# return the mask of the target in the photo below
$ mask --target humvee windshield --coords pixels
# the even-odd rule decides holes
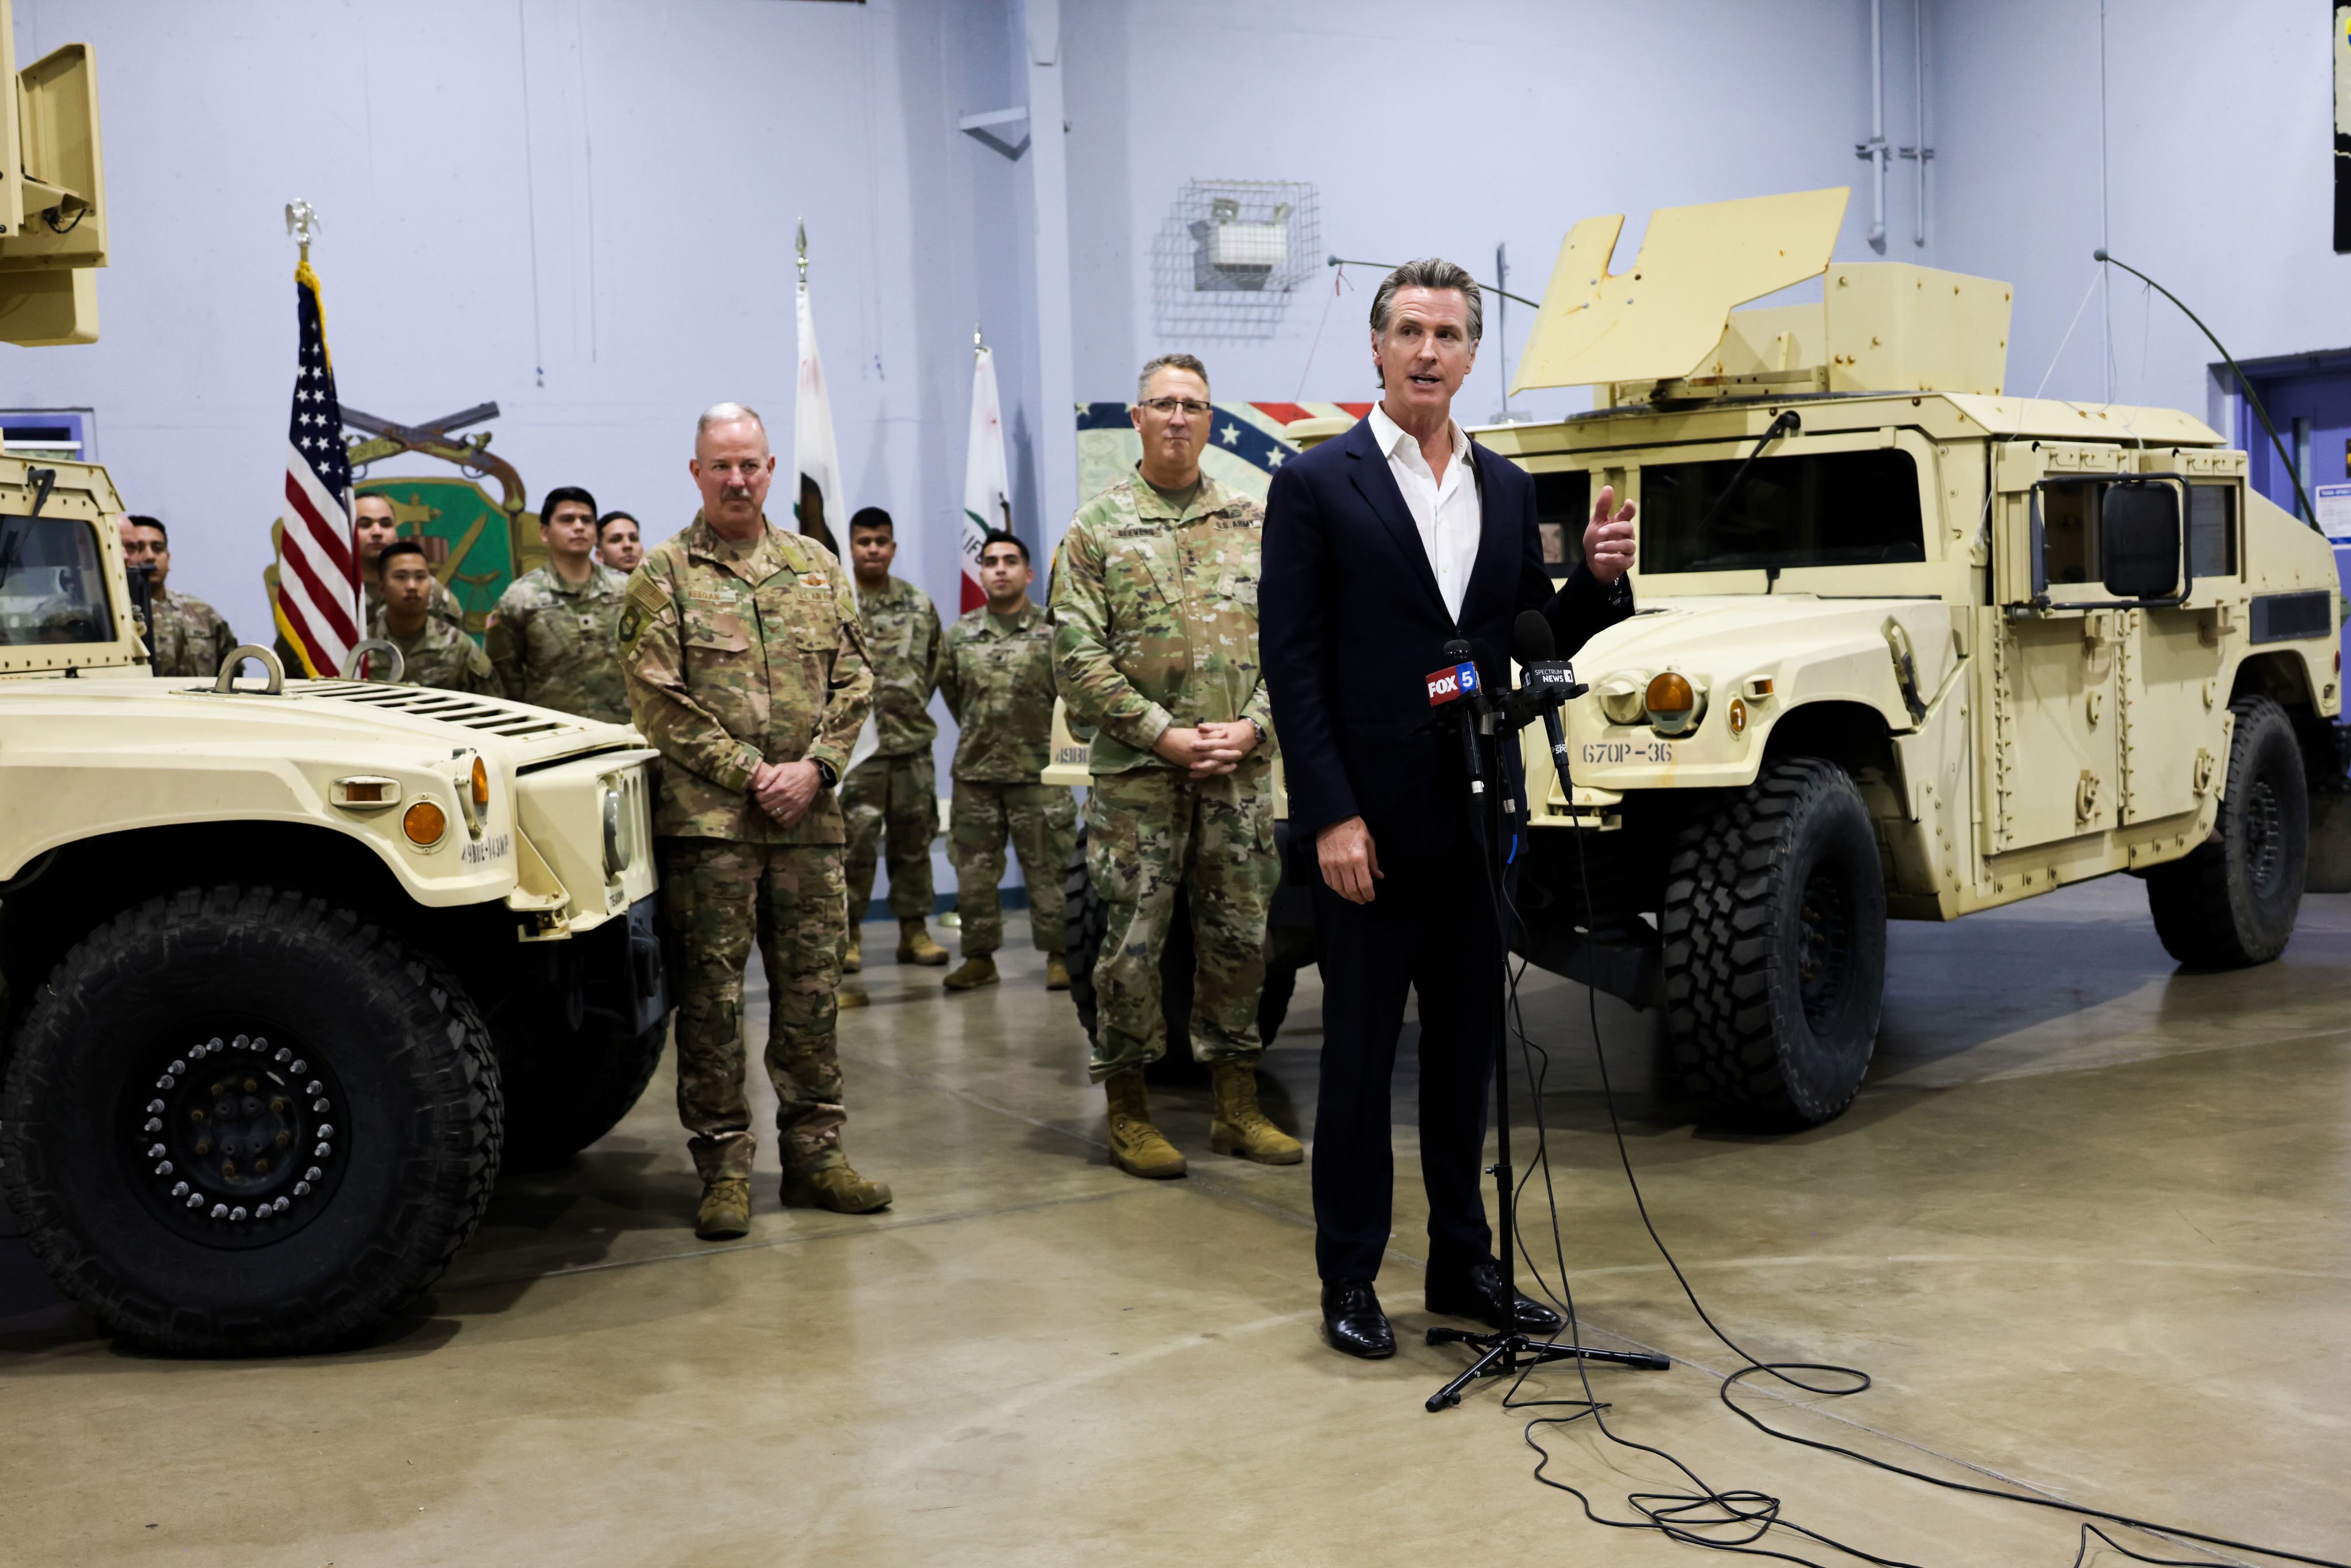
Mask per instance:
[[[1643,572],[1662,573],[1922,562],[1926,556],[1918,482],[1913,459],[1896,448],[1768,456],[1756,461],[1719,512],[1715,509],[1741,465],[1739,459],[1642,465],[1641,473],[1639,547]]]
[[[0,517],[0,645],[110,643],[113,626],[96,538],[88,524],[66,517]]]

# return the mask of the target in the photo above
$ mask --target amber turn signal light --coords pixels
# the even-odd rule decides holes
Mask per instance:
[[[1681,674],[1668,671],[1651,679],[1646,693],[1646,706],[1652,715],[1677,715],[1688,713],[1695,706],[1695,695],[1689,681]]]
[[[471,776],[472,802],[476,809],[486,809],[489,802],[489,779],[485,760],[477,754],[473,762]]]
[[[447,815],[441,807],[430,800],[418,800],[410,806],[402,817],[402,827],[407,837],[418,846],[429,848],[440,841],[447,830]]]

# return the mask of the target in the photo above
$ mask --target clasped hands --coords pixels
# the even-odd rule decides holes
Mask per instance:
[[[1257,726],[1247,718],[1227,722],[1207,721],[1190,727],[1169,727],[1153,744],[1154,753],[1186,770],[1190,778],[1196,779],[1229,773],[1257,747],[1260,737]]]
[[[821,782],[816,764],[809,759],[778,764],[762,762],[755,768],[749,790],[757,804],[778,824],[788,829],[796,827],[811,807]]]

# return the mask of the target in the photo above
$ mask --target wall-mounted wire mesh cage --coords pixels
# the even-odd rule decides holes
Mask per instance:
[[[1155,315],[1162,336],[1200,339],[1251,339],[1270,336],[1296,292],[1322,268],[1315,187],[1303,183],[1256,181],[1191,181],[1182,187],[1155,240],[1154,250]]]

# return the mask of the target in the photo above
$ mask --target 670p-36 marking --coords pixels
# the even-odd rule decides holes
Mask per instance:
[[[1585,743],[1582,749],[1584,763],[1611,764],[1636,761],[1668,765],[1675,759],[1675,743],[1669,740],[1652,739],[1637,741],[1610,741]]]

